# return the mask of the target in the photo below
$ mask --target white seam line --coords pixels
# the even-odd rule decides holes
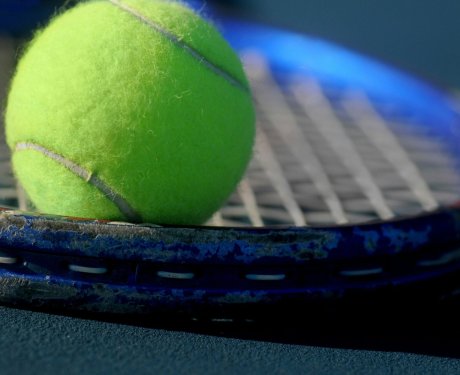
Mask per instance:
[[[209,69],[226,80],[231,84],[244,91],[249,94],[249,88],[228,72],[219,67],[209,60],[193,47],[182,41],[176,36],[158,24],[148,18],[137,10],[132,8],[118,0],[107,0],[112,4],[122,10],[130,14],[138,19],[166,38],[171,42],[184,50],[192,57],[200,63],[204,64]]]
[[[115,204],[126,219],[135,222],[141,221],[140,217],[124,198],[114,191],[99,178],[80,166],[58,154],[38,144],[30,142],[21,142],[16,144],[15,151],[34,150],[55,161],[65,167],[76,175],[95,187],[105,195],[109,200]]]

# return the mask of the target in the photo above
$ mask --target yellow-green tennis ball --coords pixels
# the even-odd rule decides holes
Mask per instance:
[[[204,222],[221,206],[235,188],[244,173],[251,155],[254,137],[254,111],[248,83],[237,55],[212,25],[180,3],[154,0],[102,0],[83,3],[57,17],[33,39],[20,61],[12,83],[5,116],[7,141],[12,151],[12,162],[15,173],[38,211],[62,215],[171,224],[195,224]]]

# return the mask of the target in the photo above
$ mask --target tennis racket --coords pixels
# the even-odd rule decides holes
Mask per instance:
[[[306,315],[332,308],[396,304],[407,307],[456,303],[460,289],[460,120],[457,100],[453,94],[440,90],[395,69],[325,41],[272,28],[225,19],[219,23],[224,35],[240,54],[250,79],[257,116],[257,138],[253,159],[243,180],[225,205],[206,225],[184,227],[126,223],[49,215],[28,211],[24,195],[11,173],[8,149],[1,138],[0,239],[0,304],[75,313],[89,313],[145,317],[166,315],[220,321],[261,318],[282,313]],[[2,86],[6,87],[17,47],[14,41],[4,38],[0,42],[2,65]]]

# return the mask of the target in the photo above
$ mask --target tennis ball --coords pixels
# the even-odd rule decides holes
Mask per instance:
[[[200,224],[210,217],[225,201],[235,188],[244,173],[251,156],[254,139],[254,112],[250,89],[239,58],[213,26],[181,3],[153,0],[102,0],[82,3],[53,19],[45,29],[37,33],[21,58],[11,84],[5,115],[7,142],[12,152],[13,170],[33,205],[41,212],[61,215],[166,224]]]

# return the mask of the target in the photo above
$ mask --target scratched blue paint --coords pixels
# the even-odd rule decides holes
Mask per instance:
[[[41,216],[15,216],[11,214],[3,214],[3,218],[0,222],[0,246],[6,248],[33,249],[38,252],[51,252],[95,257],[162,262],[219,263],[249,264],[266,259],[286,263],[301,263],[316,259],[337,259],[375,254],[387,254],[397,252],[415,250],[419,247],[453,238],[457,239],[460,235],[460,216],[448,210],[442,210],[427,217],[416,218],[409,223],[402,221],[384,224],[378,223],[363,225],[357,229],[353,227],[309,228],[263,229],[255,230],[255,228],[219,231],[205,228],[139,228],[140,232],[134,235],[129,231],[137,231],[136,227],[125,233],[121,227],[93,223],[78,223],[78,228],[70,219],[68,224]]]
[[[270,301],[271,299],[268,292],[264,290],[260,291],[251,291],[247,290],[245,291],[232,291],[225,294],[216,298],[217,303],[227,304],[256,303],[260,303],[265,301]]]
[[[408,242],[413,248],[417,248],[422,246],[427,242],[428,242],[429,235],[431,231],[431,227],[429,226],[423,231],[418,231],[410,230],[408,233]]]
[[[369,254],[373,254],[376,250],[378,246],[378,243],[381,237],[378,231],[372,230],[363,230],[362,228],[358,227],[354,229],[354,235],[358,237],[362,237],[363,239],[364,246],[367,251]]]
[[[401,251],[403,248],[408,247],[415,248],[420,247],[427,243],[429,239],[429,235],[431,231],[431,227],[427,227],[423,229],[417,231],[412,229],[406,231],[391,225],[386,225],[382,227],[382,232],[383,236],[389,240],[389,248],[391,251],[396,253]]]

